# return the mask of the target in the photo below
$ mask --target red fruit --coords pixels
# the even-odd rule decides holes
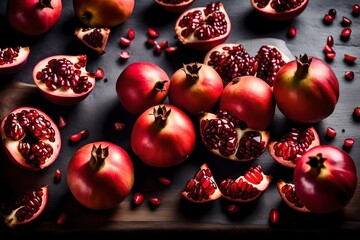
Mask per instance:
[[[200,168],[196,173],[193,178],[187,181],[186,185],[181,191],[181,196],[190,201],[196,203],[203,203],[213,201],[218,199],[221,197],[221,193],[219,189],[211,171],[209,167],[205,162],[200,167]]]
[[[0,126],[3,145],[7,155],[14,164],[22,168],[33,171],[38,171],[51,165],[57,158],[61,149],[61,137],[59,129],[53,120],[44,112],[36,108],[30,107],[21,107],[13,110],[6,115],[3,119]]]
[[[29,191],[18,197],[14,200],[11,200],[7,202],[2,203],[0,209],[0,213],[3,217],[5,224],[12,228],[18,227],[18,226],[26,224],[33,221],[39,217],[43,212],[46,207],[48,200],[48,186],[46,185],[30,191]]]
[[[225,42],[229,35],[231,30],[231,22],[229,17],[225,9],[223,4],[220,2],[209,2],[206,6],[202,7],[198,7],[186,10],[180,15],[176,22],[175,27],[175,33],[177,36],[180,43],[198,50],[208,50],[216,46]]]
[[[90,209],[99,210],[114,208],[124,200],[131,192],[134,182],[134,169],[132,160],[126,150],[117,145],[110,142],[99,141],[86,144],[78,149],[69,161],[67,169],[67,181],[72,194],[77,201],[84,206]]]
[[[315,123],[324,119],[332,114],[339,99],[339,82],[334,72],[328,64],[322,60],[315,57],[308,56],[305,54],[285,64],[278,72],[275,77],[273,88],[274,96],[278,107],[285,117],[295,122],[304,123]]]
[[[164,102],[168,94],[170,83],[170,79],[166,72],[159,66],[150,62],[136,62],[127,66],[118,77],[116,84],[116,89],[117,95],[121,103],[126,110],[131,113],[138,116],[143,112],[150,107],[160,104]]]
[[[134,193],[133,198],[132,196],[132,200],[135,205],[139,205],[143,202],[144,198],[143,194],[139,193]]]
[[[75,34],[78,38],[79,40],[83,42],[86,46],[95,51],[100,55],[105,53],[105,51],[107,44],[109,35],[111,31],[109,28],[100,28],[80,27],[75,29]]]
[[[273,159],[286,167],[295,168],[297,162],[300,157],[308,150],[315,146],[320,145],[320,140],[319,136],[314,127],[293,127],[287,132],[278,140],[273,140],[269,142],[268,146],[268,150]]]
[[[25,34],[34,36],[43,34],[47,32],[54,27],[54,26],[58,21],[61,15],[62,11],[62,0],[9,0],[7,4],[6,14],[9,24],[16,30],[20,32]]]
[[[193,115],[198,115],[200,111],[210,111],[214,108],[218,101],[224,88],[222,80],[219,74],[210,66],[199,63],[191,63],[187,64],[184,64],[182,68],[176,70],[170,79],[171,84],[169,91],[169,102],[174,105]]]
[[[327,127],[326,132],[326,136],[330,138],[334,138],[337,134],[336,130],[335,129],[331,127]]]
[[[16,46],[18,47],[10,47],[2,49],[0,49],[0,74],[7,74],[5,75],[13,74],[23,69],[28,59],[30,53],[30,49],[27,45],[27,47],[22,47]]]
[[[343,209],[350,201],[354,195],[357,185],[357,175],[356,166],[351,156],[340,148],[330,145],[321,145],[308,150],[299,160],[294,171],[294,179],[295,191],[300,200],[311,212],[318,213],[328,213],[337,211]]]
[[[249,161],[254,160],[264,153],[269,140],[270,134],[268,131],[260,131],[249,128],[247,128],[243,122],[225,110],[219,110],[216,114],[207,112],[200,114],[199,121],[201,139],[207,149],[214,154],[223,158],[236,161]]]
[[[194,150],[196,142],[196,134],[194,125],[189,116],[184,113],[181,109],[169,104],[162,105],[151,107],[144,111],[137,119],[132,129],[131,136],[131,146],[133,151],[144,163],[154,167],[170,167],[178,165],[187,160]]]
[[[272,208],[269,213],[269,221],[271,224],[275,224],[279,221],[280,217],[280,213],[278,209]]]
[[[68,55],[54,55],[46,58],[38,62],[33,69],[33,80],[43,96],[51,102],[57,105],[75,105],[83,100],[91,93],[95,86],[96,81],[95,79],[95,75],[87,71],[86,67],[87,65],[87,55],[81,55],[74,56]]]
[[[223,197],[231,201],[238,202],[250,202],[255,200],[259,198],[265,191],[268,187],[272,179],[272,177],[263,173],[262,166],[258,165],[254,167],[250,167],[243,175],[234,180],[230,178],[224,179],[219,182],[219,188],[221,192]]]
[[[249,0],[253,8],[264,17],[273,21],[285,21],[293,19],[300,15],[306,8],[308,4],[309,0],[300,0],[288,1],[266,0]]]
[[[288,36],[292,38],[296,36],[297,35],[297,31],[296,27],[292,26],[288,29]]]
[[[154,2],[160,6],[166,11],[176,13],[185,11],[195,0],[154,0]]]
[[[243,76],[234,79],[226,85],[221,95],[219,102],[219,108],[227,111],[245,123],[250,128],[258,130],[264,130],[269,127],[274,117],[276,105],[272,89],[268,84],[258,77],[252,76]]]
[[[277,181],[276,185],[278,192],[280,195],[283,201],[291,208],[297,211],[302,212],[310,212],[310,210],[306,208],[302,202],[301,202],[296,194],[295,189],[295,187],[293,183],[287,183],[280,179],[280,180]]]

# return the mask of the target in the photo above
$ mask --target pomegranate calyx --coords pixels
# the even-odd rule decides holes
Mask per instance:
[[[38,4],[36,5],[41,9],[47,8],[54,9],[51,3],[51,0],[39,0]]]
[[[157,91],[155,92],[164,92],[166,91],[165,84],[167,81],[168,83],[168,80],[164,80],[162,81],[157,81],[155,84],[155,88],[153,88]]]
[[[160,128],[164,127],[169,116],[171,112],[171,109],[169,109],[167,110],[165,105],[161,107],[160,104],[158,108],[153,107],[153,114],[155,118],[154,124],[157,126],[161,127]]]
[[[97,148],[94,144],[91,151],[91,157],[89,163],[92,169],[96,171],[97,171],[104,165],[106,157],[108,157],[109,153],[109,146],[102,148],[100,144]]]
[[[313,156],[309,157],[309,161],[307,163],[311,168],[309,172],[312,175],[316,176],[320,174],[322,168],[325,168],[324,163],[324,161],[327,159],[323,157],[321,153],[320,153],[315,156]]]
[[[312,58],[307,56],[307,54],[305,54],[302,56],[296,57],[297,67],[295,75],[296,76],[300,79],[303,79],[308,73],[309,68],[312,61]]]
[[[195,80],[199,79],[199,72],[202,66],[196,62],[192,64],[183,64],[183,71],[185,72],[187,79],[189,79],[193,81],[197,81]]]

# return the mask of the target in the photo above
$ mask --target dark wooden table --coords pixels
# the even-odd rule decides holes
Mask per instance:
[[[0,239],[11,239],[29,237],[49,239],[56,237],[81,236],[120,239],[138,237],[192,237],[199,233],[204,237],[251,237],[255,239],[262,237],[283,236],[290,239],[308,235],[315,236],[342,236],[349,233],[360,233],[360,186],[349,205],[342,211],[332,214],[318,215],[295,212],[282,202],[275,185],[277,179],[291,180],[292,171],[277,164],[267,152],[252,163],[235,163],[214,157],[199,143],[195,152],[185,164],[169,169],[156,169],[146,166],[133,155],[128,140],[135,117],[126,112],[117,99],[115,88],[116,79],[123,69],[130,63],[138,61],[150,61],[163,67],[169,75],[187,62],[202,61],[205,53],[185,48],[172,55],[165,54],[157,55],[152,50],[145,47],[146,29],[151,26],[160,32],[160,39],[175,45],[174,24],[178,15],[164,12],[150,0],[137,0],[133,14],[124,24],[112,29],[105,54],[98,56],[79,42],[74,35],[74,29],[80,25],[73,12],[72,1],[65,0],[60,20],[52,30],[38,37],[26,37],[12,30],[6,21],[5,12],[6,1],[0,2],[0,48],[16,45],[30,45],[31,51],[26,67],[20,72],[11,76],[0,76],[0,117],[16,106],[29,105],[41,108],[56,120],[61,114],[68,118],[69,126],[61,130],[63,146],[57,161],[47,169],[37,173],[30,173],[13,166],[5,155],[3,149],[0,150],[0,166],[1,194],[11,191],[20,192],[38,185],[49,184],[49,202],[43,214],[34,222],[19,229],[8,229],[4,224],[0,225]],[[274,23],[261,18],[251,7],[249,1],[222,0],[232,20],[232,31],[227,42],[238,43],[245,43],[249,50],[254,52],[265,41],[277,43],[294,57],[306,53],[325,60],[323,49],[328,35],[334,35],[337,57],[330,64],[340,81],[340,99],[333,114],[315,125],[323,144],[330,144],[341,147],[345,138],[352,136],[356,142],[349,152],[355,161],[360,179],[360,125],[352,117],[352,110],[360,104],[359,66],[357,62],[351,66],[343,62],[343,55],[347,52],[360,58],[360,17],[351,16],[353,0],[336,1],[320,0],[311,0],[304,13],[292,21]],[[134,160],[136,179],[134,191],[144,191],[145,202],[137,208],[131,208],[131,195],[115,209],[107,211],[91,211],[80,206],[70,194],[66,180],[66,170],[67,164],[72,155],[83,144],[99,140],[107,140],[118,144],[130,152]],[[233,216],[226,211],[227,202],[221,199],[208,204],[194,205],[182,199],[179,193],[186,182],[198,169],[203,162],[218,166],[222,169],[229,169],[229,174],[241,174],[252,164],[262,164],[265,173],[271,174],[274,180],[264,194],[255,202],[240,205],[240,211]],[[47,102],[32,85],[32,69],[38,61],[48,56],[58,54],[79,54],[88,53],[89,61],[88,70],[94,70],[100,66],[105,70],[107,81],[99,81],[93,93],[84,101],[74,107],[60,107]],[[129,60],[123,63],[119,61],[119,53],[122,49],[119,44],[119,38],[124,35],[131,26],[136,32],[136,38],[128,49],[132,54]],[[340,37],[342,16],[348,16],[352,21],[352,35],[348,41],[342,41]],[[74,145],[68,144],[68,138],[71,134],[88,127],[90,133],[90,137]],[[271,130],[276,134],[286,127],[287,122],[277,110]],[[279,208],[281,215],[281,220],[277,226],[270,226],[268,222],[270,208]],[[333,24],[325,25],[322,20],[330,8],[335,8],[338,12]],[[163,203],[156,209],[150,209],[146,202],[152,196],[160,197]],[[330,141],[325,138],[325,130],[329,125],[338,131],[336,138]],[[123,122],[127,125],[123,132],[114,132],[111,127],[114,120]],[[172,177],[173,183],[167,187],[160,185],[157,180],[159,176]],[[64,225],[57,225],[56,220],[61,212],[68,213],[68,222]],[[290,26],[296,26],[299,35],[291,39],[287,37],[287,31]],[[63,174],[63,179],[58,183],[53,182],[54,171],[59,168]],[[343,77],[346,70],[355,71],[355,79],[349,82]],[[192,6],[204,6],[209,1],[197,0]]]

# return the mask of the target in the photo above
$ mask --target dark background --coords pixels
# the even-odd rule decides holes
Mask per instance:
[[[88,70],[95,70],[99,67],[104,68],[107,81],[100,80],[89,97],[79,104],[71,107],[62,107],[51,104],[36,92],[26,104],[38,107],[46,111],[56,120],[61,114],[67,118],[69,125],[61,130],[63,143],[62,150],[56,162],[47,169],[36,173],[31,173],[18,169],[10,163],[2,149],[0,167],[1,191],[18,193],[46,183],[50,186],[49,201],[44,213],[33,223],[16,230],[0,225],[0,236],[18,237],[41,236],[45,238],[60,236],[115,236],[115,238],[145,236],[152,237],[171,236],[190,236],[196,232],[208,236],[248,236],[252,237],[285,235],[300,236],[304,234],[321,235],[329,235],[360,232],[360,204],[359,187],[350,205],[344,211],[327,215],[302,214],[295,212],[283,203],[276,189],[275,183],[277,179],[291,180],[292,170],[284,168],[274,161],[266,151],[259,159],[249,163],[239,163],[217,158],[206,151],[199,141],[195,152],[185,163],[173,168],[165,169],[157,169],[146,166],[132,154],[129,142],[131,127],[136,117],[126,112],[118,101],[115,89],[116,78],[129,63],[140,61],[149,61],[159,65],[170,75],[185,63],[202,62],[205,53],[181,46],[178,52],[169,55],[163,52],[159,55],[145,45],[148,27],[152,27],[160,32],[159,41],[168,40],[170,45],[177,45],[173,26],[179,14],[165,12],[151,0],[136,0],[133,14],[126,22],[112,29],[105,54],[100,56],[83,45],[74,35],[74,29],[82,24],[75,17],[71,0],[64,0],[62,14],[60,20],[49,32],[37,37],[24,36],[10,28],[5,16],[6,1],[0,1],[0,48],[17,45],[30,46],[31,51],[27,64],[23,70],[11,76],[0,76],[0,87],[5,89],[10,82],[18,81],[32,84],[32,69],[38,61],[51,55],[64,54],[88,54]],[[343,54],[348,53],[360,57],[360,35],[359,30],[360,18],[351,15],[353,5],[356,1],[348,0],[344,1],[314,0],[310,2],[306,10],[294,20],[283,22],[272,22],[261,17],[252,8],[249,1],[222,0],[232,22],[232,31],[226,42],[233,43],[243,43],[253,55],[263,43],[274,43],[293,57],[305,53],[325,60],[323,49],[328,35],[333,35],[335,42],[334,49],[337,55],[330,65],[336,74],[340,83],[340,99],[333,114],[315,125],[323,144],[330,144],[341,147],[345,138],[352,137],[356,140],[349,152],[360,170],[359,123],[352,118],[352,110],[360,104],[359,68],[357,63],[351,66],[343,61]],[[130,152],[133,158],[136,177],[134,191],[144,191],[146,201],[137,209],[130,208],[131,195],[114,210],[97,212],[86,210],[71,197],[66,181],[66,172],[67,162],[79,147],[87,143],[101,140],[115,142]],[[240,212],[233,216],[226,212],[227,202],[221,199],[210,204],[192,205],[182,199],[179,194],[180,190],[203,162],[208,162],[216,175],[240,176],[252,165],[261,164],[265,173],[273,176],[273,181],[261,198],[249,204],[240,204]],[[125,62],[119,61],[119,52],[124,49],[119,45],[119,38],[126,35],[128,28],[133,28],[136,34],[135,38],[127,50],[131,52],[131,57]],[[274,138],[284,131],[290,125],[278,111],[270,128]],[[352,21],[352,34],[349,40],[345,41],[340,38],[342,16],[348,16]],[[71,144],[67,141],[70,135],[88,127],[91,136],[76,144]],[[279,208],[281,213],[281,220],[279,226],[269,226],[268,215],[271,208]],[[146,205],[147,198],[154,196],[162,198],[162,204],[156,210],[152,210]],[[337,9],[337,15],[333,23],[329,25],[322,23],[323,16],[332,8]],[[63,226],[57,226],[56,219],[63,210],[69,214],[69,222]],[[328,126],[333,127],[339,134],[331,141],[325,138],[325,131]],[[173,181],[170,187],[161,186],[157,181],[158,176],[169,176]],[[111,126],[114,121],[124,122],[126,127],[123,132],[115,132]],[[295,26],[299,32],[295,38],[287,38],[287,31],[290,26]],[[53,182],[54,171],[60,169],[63,175],[62,181],[58,183]],[[348,70],[355,71],[355,78],[351,81],[344,79],[344,73]],[[210,1],[196,0],[192,7],[203,6]]]

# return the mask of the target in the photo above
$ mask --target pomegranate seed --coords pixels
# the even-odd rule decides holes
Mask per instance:
[[[324,47],[324,52],[327,53],[334,53],[335,52],[331,46],[326,44]]]
[[[66,222],[67,218],[67,214],[64,212],[62,212],[59,216],[57,220],[57,224],[60,225],[62,225]]]
[[[343,146],[347,148],[352,147],[355,141],[353,138],[346,138],[344,141]]]
[[[296,36],[297,34],[297,29],[293,26],[291,26],[288,30],[288,36],[292,38]]]
[[[330,138],[334,138],[337,134],[336,130],[331,127],[327,127],[326,132],[326,136]]]
[[[147,31],[149,35],[150,36],[154,38],[157,38],[159,35],[159,33],[154,29],[150,27],[149,29],[148,27],[148,31]]]
[[[360,120],[360,106],[356,106],[353,111],[353,117],[354,117],[358,120]]]
[[[121,51],[119,55],[121,60],[127,60],[130,56],[131,55],[129,51]]]
[[[329,14],[325,14],[324,18],[323,19],[325,23],[329,24],[333,22],[334,18],[334,17]]]
[[[280,212],[276,209],[274,209],[274,208],[270,210],[269,215],[269,222],[272,224],[276,224],[279,220],[280,216]]]
[[[228,212],[233,214],[234,213],[238,212],[239,210],[239,209],[238,205],[234,204],[230,204],[227,206],[227,210]]]
[[[331,47],[333,46],[334,42],[333,36],[331,35],[330,34],[327,38],[326,46],[327,45]]]
[[[360,5],[358,4],[354,4],[352,8],[353,14],[357,16],[358,14],[359,16],[360,10]]]
[[[151,46],[153,46],[157,45],[157,44],[156,40],[149,38],[147,40],[147,44]]]
[[[70,141],[75,142],[77,142],[88,137],[89,136],[89,132],[88,129],[85,129],[81,131],[70,136]]]
[[[160,54],[162,50],[162,48],[158,43],[155,48],[155,52],[158,54]]]
[[[167,53],[172,53],[176,51],[177,50],[177,46],[173,46],[169,47],[166,47],[165,50]]]
[[[348,18],[345,16],[343,16],[342,19],[342,24],[345,26],[350,26],[352,23],[352,21]]]
[[[347,28],[344,28],[341,32],[341,37],[344,38],[349,38],[352,32],[351,28],[345,27]]]
[[[336,54],[335,52],[328,52],[330,53],[326,53],[326,58],[329,60],[333,60],[335,58]]]
[[[344,60],[350,63],[353,63],[357,58],[357,57],[352,55],[346,54],[344,54]]]
[[[171,184],[171,180],[169,178],[165,177],[161,177],[160,176],[159,181],[165,185],[170,185]]]
[[[105,75],[105,73],[103,69],[104,68],[99,67],[98,68],[95,73],[95,77],[98,81],[98,79],[102,79]]]
[[[161,48],[165,48],[168,47],[168,41],[163,41],[158,44]]]
[[[129,46],[131,44],[131,40],[127,38],[123,37],[121,37],[120,40],[120,44],[123,46]]]
[[[65,117],[61,116],[59,117],[58,126],[60,128],[64,128],[67,124],[67,119],[66,121]]]
[[[57,181],[57,182],[61,180],[61,173],[60,169],[56,169],[54,177],[55,181]]]
[[[143,202],[144,197],[143,194],[139,193],[135,193],[133,196],[133,200],[134,204],[139,205]]]
[[[118,131],[122,131],[124,129],[125,125],[124,123],[118,122],[114,122],[114,124],[113,125],[115,130]]]
[[[348,80],[353,80],[354,78],[354,72],[352,71],[346,71],[345,74],[345,78]]]
[[[149,202],[152,204],[157,206],[161,204],[161,199],[156,197],[151,197],[150,199],[149,197]]]
[[[127,37],[129,40],[133,40],[135,37],[135,32],[133,28],[130,28],[129,30],[128,28]]]
[[[329,9],[328,14],[334,18],[336,17],[336,13],[337,13],[336,9],[332,8],[333,9]]]

